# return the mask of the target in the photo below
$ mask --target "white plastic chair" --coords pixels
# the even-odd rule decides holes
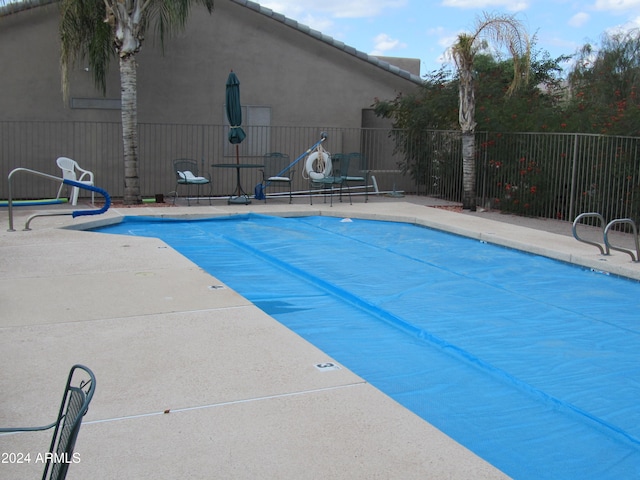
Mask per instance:
[[[90,171],[81,168],[76,161],[66,157],[60,157],[55,161],[62,172],[63,179],[65,179],[79,182],[87,185],[94,186],[94,174]],[[71,194],[70,193],[71,204],[75,206],[77,203],[80,188],[76,187],[72,187]],[[63,182],[60,187],[58,193],[57,198],[60,198],[64,184]],[[92,190],[92,203],[94,203],[94,193]]]

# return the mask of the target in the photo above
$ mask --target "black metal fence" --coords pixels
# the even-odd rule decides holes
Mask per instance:
[[[571,220],[580,213],[590,211],[600,212],[607,221],[616,218],[640,219],[640,138],[578,134],[500,133],[477,133],[477,191],[479,206],[530,216]],[[263,127],[246,126],[247,138],[239,147],[237,154],[241,163],[261,164],[264,153],[279,152],[288,154],[292,161],[301,155],[320,138],[321,131],[329,134],[324,146],[330,153],[360,152],[367,160],[367,165],[380,191],[396,190],[460,202],[462,197],[462,160],[460,134],[456,131],[427,131],[411,138],[402,131],[382,129],[340,129],[325,127]],[[105,189],[114,197],[121,197],[123,192],[123,172],[121,123],[87,122],[20,122],[0,121],[0,173],[6,178],[12,169],[22,167],[60,176],[55,161],[59,155],[76,159],[81,166],[94,172],[97,186]],[[202,171],[212,174],[214,196],[230,195],[235,185],[235,170],[215,168],[214,164],[236,162],[236,148],[227,141],[228,126],[222,125],[139,124],[139,173],[143,197],[168,194],[175,189],[175,174],[172,167],[173,158],[190,158],[198,160]],[[17,174],[12,181],[12,195],[19,199],[50,198],[56,195],[59,186],[49,179]],[[262,177],[259,169],[242,170],[242,183],[250,193]],[[302,175],[304,159],[295,168],[293,190],[304,191],[309,187]],[[8,183],[0,182],[0,198],[8,198]]]
[[[322,131],[329,135],[323,146],[329,153],[345,153],[358,152],[363,154],[380,190],[391,189],[397,183],[400,189],[412,189],[410,180],[404,183],[398,167],[400,157],[389,138],[389,131],[381,129],[347,129],[300,127],[244,127],[248,137],[237,149],[227,141],[228,126],[218,125],[139,124],[139,175],[143,197],[153,197],[157,194],[168,194],[175,189],[175,173],[172,167],[173,158],[192,158],[199,162],[201,172],[209,172],[212,178],[214,195],[223,196],[231,194],[235,185],[235,170],[215,168],[215,164],[235,162],[237,154],[241,163],[261,164],[263,155],[270,152],[286,153],[292,162],[319,140]],[[0,122],[0,171],[6,179],[12,169],[20,167],[60,176],[55,161],[58,156],[72,157],[80,166],[93,172],[98,186],[106,190],[114,197],[121,197],[124,189],[124,176],[121,127],[120,123],[86,122]],[[59,186],[49,180],[27,175],[15,175],[12,184],[12,196],[20,199],[49,198],[56,195]],[[262,178],[260,169],[242,169],[242,183],[250,193]],[[309,188],[303,176],[304,158],[295,167],[293,190],[303,191]],[[0,198],[7,198],[7,181],[0,184]]]
[[[640,138],[581,134],[507,133],[484,132],[476,135],[476,160],[478,204],[483,207],[528,216],[572,220],[579,214],[585,212],[599,212],[608,221],[617,218],[632,218],[635,222],[640,222]],[[394,142],[405,154],[400,161],[401,168],[413,179],[416,193],[439,197],[458,202],[462,201],[462,157],[460,131],[430,131],[422,133],[418,138],[406,136],[403,132],[393,132]]]

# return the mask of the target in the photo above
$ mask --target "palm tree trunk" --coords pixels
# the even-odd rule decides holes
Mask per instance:
[[[128,205],[141,203],[141,193],[138,172],[138,135],[137,112],[137,66],[134,55],[125,55],[120,58],[121,92],[121,117],[122,121],[124,169],[124,203]]]
[[[476,210],[476,180],[475,157],[475,88],[472,70],[472,65],[469,64],[459,70],[460,79],[459,96],[459,122],[461,127],[462,135],[463,187],[463,209],[474,211]]]
[[[467,210],[476,211],[476,188],[475,147],[475,132],[462,132],[462,139],[463,173],[463,209]]]

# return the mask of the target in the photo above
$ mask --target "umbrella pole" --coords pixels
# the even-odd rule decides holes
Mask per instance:
[[[238,178],[237,193],[237,197],[240,197],[242,192],[241,193],[241,189],[239,181],[239,168],[238,170]],[[240,145],[236,144],[236,162],[238,166],[239,164],[239,146]]]

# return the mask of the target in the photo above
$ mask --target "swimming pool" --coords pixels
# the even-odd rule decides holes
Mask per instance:
[[[640,476],[640,366],[639,283],[465,238],[408,224],[325,217],[279,218],[251,214],[207,220],[164,220],[132,218],[97,231],[160,238],[348,368],[509,475],[518,478],[632,478]]]

